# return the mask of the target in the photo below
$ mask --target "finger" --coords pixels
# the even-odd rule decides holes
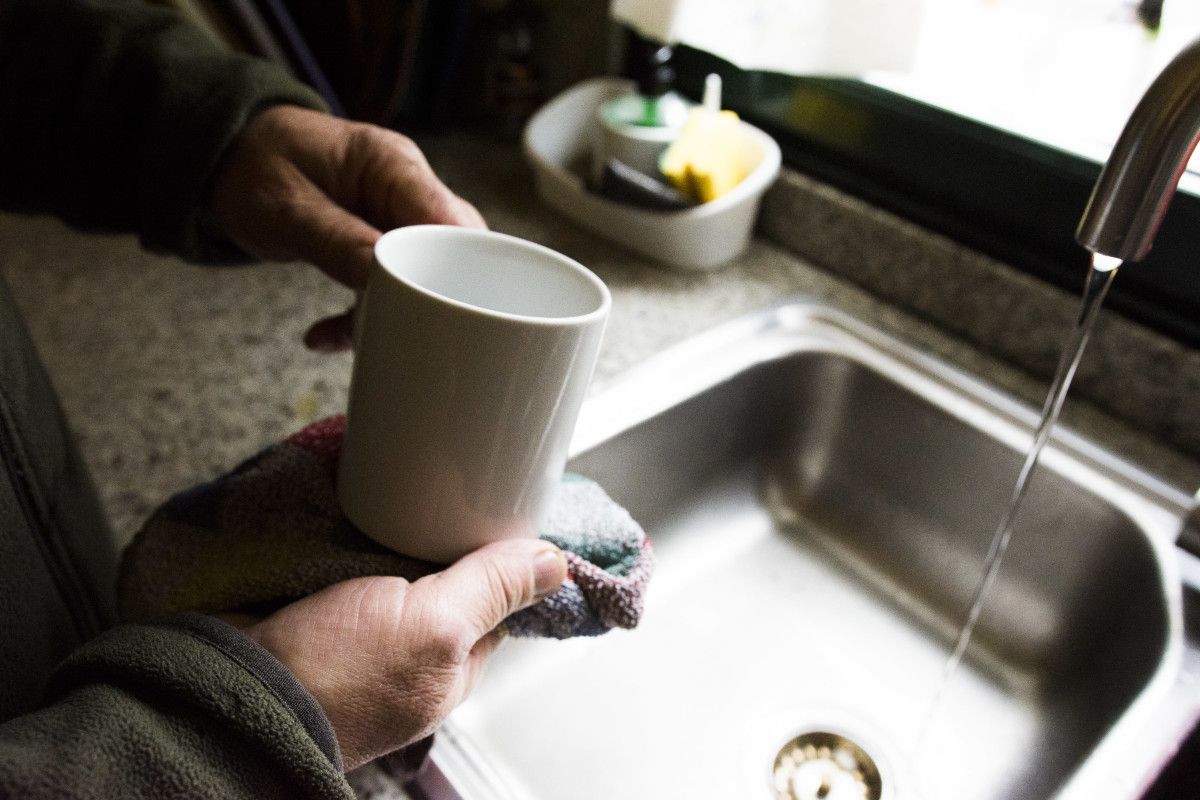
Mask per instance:
[[[439,224],[478,228],[487,228],[482,216],[474,206],[456,194],[441,181],[417,145],[410,139],[395,132],[369,128],[360,131],[352,151],[360,167],[368,165],[371,176],[370,187],[364,195],[359,181],[359,203],[350,202],[353,209],[365,211],[367,220],[383,229],[419,224]]]
[[[334,279],[350,288],[363,289],[373,261],[375,244],[381,233],[365,221],[336,204],[316,186],[306,182],[303,188],[297,188],[295,201],[288,205],[285,228],[293,238],[296,253],[300,258],[313,264]]]
[[[453,221],[446,223],[472,228],[487,229],[488,225],[478,210],[471,203],[454,194],[452,211]]]
[[[469,627],[470,641],[475,642],[499,626],[502,621],[516,611],[529,606],[558,589],[567,577],[567,565],[562,552],[550,543],[534,539],[513,539],[491,544],[466,556],[436,576],[437,591],[458,609],[462,619]]]
[[[355,309],[351,308],[341,314],[322,319],[312,325],[305,334],[303,340],[306,347],[316,352],[327,353],[343,352],[353,348],[353,324]]]
[[[483,229],[488,228],[482,216],[474,206],[450,190],[428,167],[421,171],[408,175],[405,179],[396,178],[391,185],[387,202],[378,218],[369,215],[370,220],[384,228],[391,228],[419,224],[432,224],[451,225]]]

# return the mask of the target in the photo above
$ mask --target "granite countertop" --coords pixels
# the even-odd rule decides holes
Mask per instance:
[[[268,264],[250,268],[208,269],[143,252],[131,237],[81,234],[49,218],[0,215],[0,273],[10,284],[57,387],[120,539],[127,539],[155,506],[175,491],[228,470],[246,456],[312,420],[344,410],[351,357],[306,353],[299,341],[308,324],[349,304],[350,293],[304,265]],[[594,270],[613,290],[613,310],[593,389],[650,355],[701,330],[788,297],[805,296],[833,304],[1038,406],[1046,384],[775,245],[757,239],[739,259],[713,272],[684,272],[665,269],[588,233],[543,207],[533,191],[531,175],[515,147],[465,133],[421,141],[433,166],[453,188],[478,206],[494,229],[534,240],[570,255]],[[1064,422],[1181,487],[1200,485],[1200,464],[1082,402],[1067,403]]]

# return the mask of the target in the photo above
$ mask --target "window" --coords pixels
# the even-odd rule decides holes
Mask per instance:
[[[686,45],[677,49],[676,63],[683,92],[698,97],[708,72],[720,72],[725,82],[725,104],[778,138],[790,165],[1075,292],[1081,285],[1089,256],[1074,240],[1074,233],[1104,159],[1135,102],[1166,61],[1200,32],[1200,4],[1187,0],[927,0],[913,68],[905,73],[871,73],[860,80],[794,76],[744,70]],[[1196,347],[1200,342],[1200,173],[1184,179],[1147,261],[1124,268],[1110,295],[1110,304],[1130,316]]]
[[[1135,105],[1156,75],[1200,30],[1200,4],[1191,0],[1149,1],[1121,0],[924,0],[923,18],[912,68],[906,72],[873,72],[863,77],[866,82],[1053,147],[1098,161],[1105,159]]]

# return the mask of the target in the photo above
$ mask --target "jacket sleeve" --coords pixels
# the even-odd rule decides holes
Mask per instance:
[[[341,758],[333,732],[319,706],[280,663],[238,630],[212,618],[189,614],[166,625],[128,625],[115,628],[75,652],[51,678],[49,702],[40,709],[0,725],[0,796],[17,798],[209,798],[354,798],[342,772]]]
[[[208,182],[224,150],[251,115],[270,105],[288,103],[323,110],[320,96],[268,62],[227,51],[176,12],[137,0],[0,0],[0,208],[51,212],[80,227],[136,232],[149,249],[169,251],[197,260],[223,259],[235,254],[228,245],[206,234],[202,213]]]

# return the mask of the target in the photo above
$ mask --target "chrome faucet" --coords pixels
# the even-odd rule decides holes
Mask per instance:
[[[1135,108],[1100,175],[1076,233],[1077,241],[1089,250],[1115,259],[1138,261],[1147,256],[1167,208],[1200,137],[1200,37],[1183,49],[1160,73]],[[1200,555],[1200,490],[1184,519],[1177,543],[1191,553]]]
[[[1151,85],[1133,112],[1101,173],[1076,233],[1077,241],[1091,251],[1122,260],[1140,261],[1147,255],[1179,180],[1200,137],[1200,38],[1190,44],[1169,63]]]

